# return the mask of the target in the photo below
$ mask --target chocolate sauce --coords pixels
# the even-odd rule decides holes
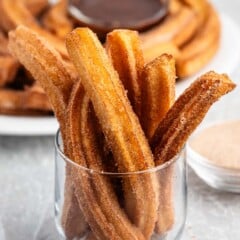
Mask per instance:
[[[168,0],[69,0],[69,9],[71,14],[81,22],[88,26],[107,32],[115,28],[127,28],[132,29],[141,30],[159,22],[167,13],[168,7]]]

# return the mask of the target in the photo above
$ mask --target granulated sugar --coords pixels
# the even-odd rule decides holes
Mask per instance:
[[[210,127],[205,129],[198,134],[191,140],[190,145],[194,150],[206,158],[215,165],[221,167],[240,170],[240,120],[238,121],[221,123]]]

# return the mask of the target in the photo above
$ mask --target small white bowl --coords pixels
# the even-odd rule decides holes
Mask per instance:
[[[213,164],[207,159],[192,149],[189,143],[187,143],[186,146],[187,157],[187,161],[188,163],[200,178],[204,181],[210,186],[217,189],[226,191],[231,192],[240,193],[240,171],[233,169],[229,169],[221,167],[218,166]]]
[[[230,192],[240,193],[240,169],[232,167],[231,169],[231,165],[226,162],[225,167],[223,163],[218,165],[216,161],[215,162],[211,160],[204,156],[194,148],[192,144],[194,139],[198,137],[202,133],[213,127],[220,127],[218,130],[220,133],[224,134],[224,129],[221,129],[221,126],[225,126],[226,128],[230,124],[240,124],[240,120],[229,120],[225,121],[215,121],[210,123],[204,126],[202,124],[195,133],[191,136],[186,145],[186,154],[188,163],[199,177],[210,186],[217,189]],[[221,148],[224,144],[219,144],[217,140],[214,142],[217,143],[210,146],[213,148],[219,148],[221,153]],[[230,136],[227,134],[225,137],[226,141],[229,141]],[[226,152],[223,152],[225,157],[227,158]],[[240,132],[234,132],[234,134],[238,134]],[[212,131],[210,130],[209,134],[212,134]],[[229,147],[227,144],[226,146],[228,149]],[[212,149],[213,152],[216,149]],[[204,144],[208,144],[207,142]],[[211,137],[211,135],[208,136]]]

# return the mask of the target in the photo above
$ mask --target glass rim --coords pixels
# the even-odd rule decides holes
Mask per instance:
[[[55,135],[55,149],[59,155],[63,158],[65,162],[67,162],[83,170],[92,174],[104,175],[119,176],[123,176],[137,175],[149,173],[154,173],[165,169],[174,164],[181,155],[184,149],[185,149],[185,144],[184,146],[179,153],[170,160],[160,165],[149,168],[144,170],[128,172],[114,172],[100,171],[83,166],[76,163],[71,159],[65,155],[61,148],[61,145],[59,141],[61,138],[61,134],[60,129],[58,129]]]

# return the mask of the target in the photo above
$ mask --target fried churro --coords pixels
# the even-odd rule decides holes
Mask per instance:
[[[120,172],[127,172],[143,170],[153,166],[154,162],[147,142],[144,136],[139,123],[131,108],[123,88],[115,71],[102,46],[96,36],[88,29],[80,28],[73,31],[67,38],[67,47],[70,57],[78,71],[79,75],[86,90],[93,104],[97,116],[103,129],[116,161]],[[153,175],[147,175],[140,178],[136,176],[131,176],[123,182],[124,188],[125,200],[127,204],[126,208],[130,218],[141,230],[148,239],[151,235],[155,224],[158,205],[157,182]]]
[[[150,140],[159,124],[175,101],[175,81],[176,77],[175,62],[172,56],[164,54],[146,65],[143,71],[142,80],[143,78],[142,91],[142,97],[144,100],[142,104],[142,126],[148,139]],[[171,228],[174,223],[174,207],[172,201],[172,184],[173,172],[171,166],[161,171],[159,182],[159,200],[158,219],[156,225],[155,231],[159,234],[164,234]]]
[[[213,72],[209,72],[201,77],[188,88],[179,98],[162,121],[156,131],[152,141],[152,146],[154,153],[156,164],[159,165],[170,160],[179,153],[189,136],[200,123],[203,119],[212,104],[220,98],[221,96],[226,94],[234,88],[235,86],[226,75],[220,75]],[[173,169],[169,168],[166,177],[166,182],[161,181],[163,190],[168,191],[162,196],[169,196],[164,199],[165,205],[161,205],[160,208],[164,214],[159,216],[156,231],[161,234],[165,233],[172,225],[174,220],[173,215],[172,198],[170,179],[170,177]]]
[[[157,165],[161,164],[169,160],[178,154],[189,136],[200,123],[212,104],[222,96],[234,89],[235,85],[228,77],[227,75],[214,73],[215,72],[208,72],[196,81],[179,97],[160,124],[155,133],[151,142],[151,145],[153,150]]]
[[[174,59],[170,55],[164,54],[154,60],[146,65],[143,72],[142,79],[142,97],[144,100],[142,103],[142,126],[146,135],[148,139],[151,139],[157,127],[169,109],[175,101],[175,82],[176,76],[175,63]]]
[[[131,103],[136,114],[140,117],[141,109],[141,84],[142,86],[141,79],[141,74],[144,66],[144,62],[143,53],[141,48],[141,44],[139,40],[138,33],[133,31],[127,30],[115,30],[107,35],[106,48],[109,55],[112,61],[113,66],[118,73],[121,80],[127,92],[128,97]]]
[[[76,81],[68,71],[68,69],[65,63],[62,59],[60,55],[55,49],[50,47],[43,38],[39,37],[35,32],[23,26],[19,26],[15,31],[10,32],[9,37],[9,50],[13,53],[32,75],[41,85],[46,93],[53,108],[60,125],[64,146],[65,152],[67,155],[71,148],[71,144],[66,132],[66,115],[67,107],[72,87]],[[87,224],[83,221],[81,222],[82,226],[78,226],[79,221],[75,220],[72,215],[67,213],[76,212],[80,212],[79,208],[75,201],[72,201],[74,196],[71,197],[69,202],[65,200],[65,205],[66,211],[64,216],[68,218],[64,220],[66,228],[66,236],[79,236],[83,233],[78,231],[84,230]],[[73,194],[71,170],[67,168],[66,184],[71,192]],[[81,215],[77,217],[81,219]]]
[[[72,143],[72,159],[81,166],[98,171],[91,176],[77,166],[72,168],[72,171],[75,177],[74,185],[77,197],[85,217],[95,235],[100,239],[145,239],[139,230],[131,223],[119,204],[109,178],[100,172],[104,171],[103,162],[103,150],[99,145],[96,132],[96,128],[94,112],[91,110],[90,101],[83,88],[81,82],[79,82],[73,91],[69,106],[69,131]]]
[[[213,72],[209,72],[200,78],[187,89],[178,99],[159,125],[152,139],[152,147],[154,154],[156,165],[162,164],[168,161],[178,154],[183,147],[187,139],[197,126],[200,124],[211,105],[223,95],[232,90],[235,86],[226,75],[220,75]],[[163,234],[170,230],[174,223],[173,190],[172,178],[174,170],[171,165],[170,167],[166,168],[160,181],[161,197],[159,207],[159,215],[155,230],[160,234]]]

